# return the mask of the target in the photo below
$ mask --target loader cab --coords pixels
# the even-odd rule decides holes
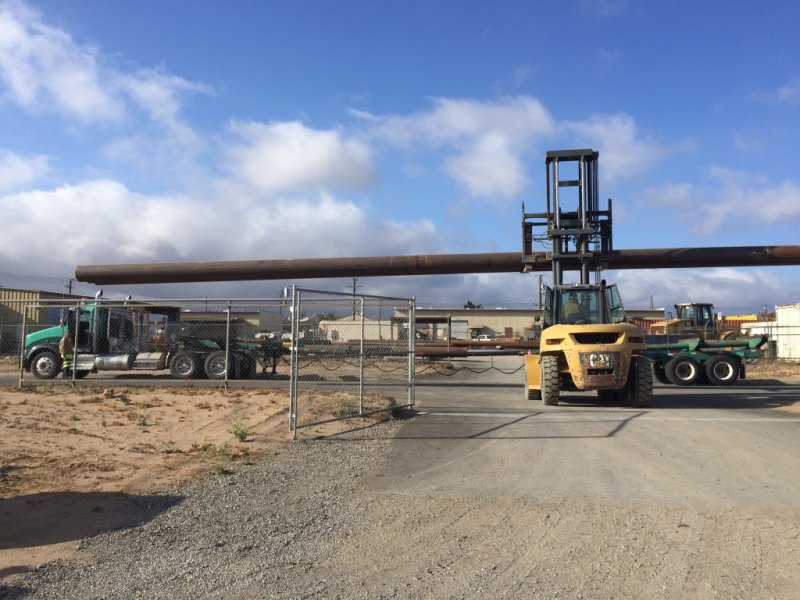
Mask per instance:
[[[685,326],[701,329],[707,329],[714,330],[716,322],[714,315],[713,305],[704,303],[686,303],[675,305],[676,313],[676,318],[684,322]]]
[[[616,285],[607,285],[603,281],[598,285],[569,285],[550,287],[545,288],[545,302],[543,318],[543,328],[558,324],[571,325],[606,324],[625,322],[626,318],[623,304]]]

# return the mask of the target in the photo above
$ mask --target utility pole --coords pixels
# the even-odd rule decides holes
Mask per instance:
[[[538,277],[538,309],[541,310],[542,308],[542,296],[543,280],[543,276],[541,273]]]

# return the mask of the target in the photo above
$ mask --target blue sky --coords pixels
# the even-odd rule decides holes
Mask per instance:
[[[590,147],[600,152],[601,198],[614,198],[615,248],[798,244],[800,189],[796,142],[800,137],[800,4],[793,2],[637,2],[621,0],[542,2],[194,2],[10,1],[0,1],[0,285],[61,290],[77,264],[504,251],[520,250],[520,203],[539,208],[544,202],[544,153],[551,149]],[[629,306],[667,306],[685,300],[710,301],[729,314],[800,301],[800,268],[610,271]],[[529,307],[537,297],[535,275],[362,278],[360,292],[417,297],[420,306],[460,306],[468,299],[488,306]],[[107,288],[106,294],[170,297],[275,296],[285,281]],[[311,287],[338,290],[352,288],[351,279],[300,282]],[[78,292],[92,293],[91,285],[74,284]]]

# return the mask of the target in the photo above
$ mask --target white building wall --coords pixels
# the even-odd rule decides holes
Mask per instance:
[[[776,335],[777,355],[779,359],[784,360],[800,361],[800,303],[791,305],[776,306]]]

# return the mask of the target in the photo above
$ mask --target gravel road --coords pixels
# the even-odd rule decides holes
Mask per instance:
[[[418,388],[419,414],[415,419],[378,424],[332,439],[299,442],[282,447],[270,458],[163,496],[131,500],[131,511],[155,516],[136,527],[82,541],[79,562],[47,564],[0,590],[2,598],[660,598],[791,599],[800,591],[799,415],[757,409],[752,398],[798,395],[800,385],[771,390],[740,387],[721,396],[717,389],[701,407],[685,407],[674,388],[658,388],[653,409],[632,415],[624,409],[587,406],[585,400],[552,409],[523,401],[517,375],[483,374],[479,389],[468,376]],[[739,398],[744,408],[716,408]]]

